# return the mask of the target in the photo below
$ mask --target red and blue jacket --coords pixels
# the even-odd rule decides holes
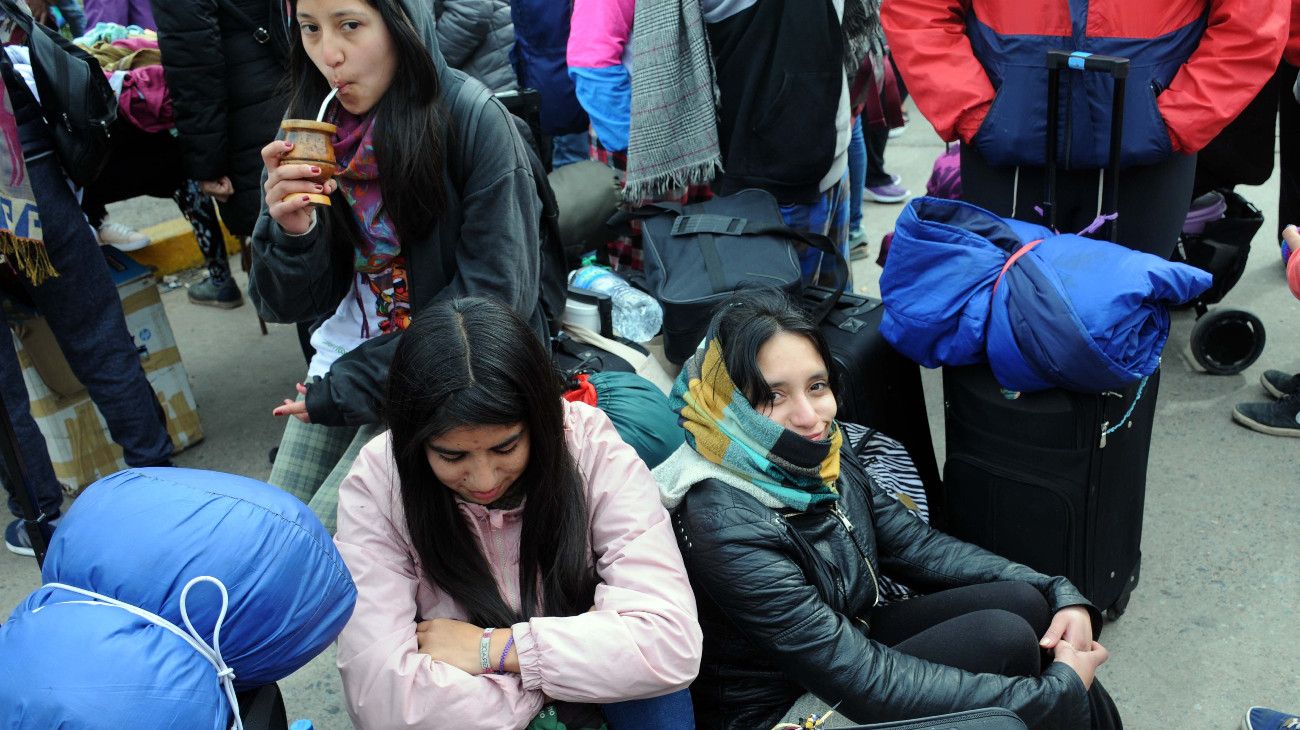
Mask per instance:
[[[1288,35],[1289,0],[918,0],[890,0],[883,5],[882,18],[891,49],[917,106],[947,142],[958,138],[972,145],[993,165],[1043,165],[1045,156],[1047,90],[1046,51],[1054,49],[1125,57],[1131,61],[1124,107],[1122,165],[1152,164],[1176,153],[1194,153],[1206,145],[1249,103],[1276,68]],[[1064,167],[1081,169],[1104,167],[1107,159],[1113,82],[1106,74],[1066,72],[1062,79],[1062,119],[1058,153]]]

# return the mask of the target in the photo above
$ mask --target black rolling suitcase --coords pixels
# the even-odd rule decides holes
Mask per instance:
[[[918,365],[897,352],[882,336],[879,329],[884,310],[881,300],[845,292],[825,315],[820,328],[828,343],[839,384],[837,395],[840,404],[837,419],[865,425],[901,442],[907,450],[924,485],[931,508],[931,522],[939,526],[943,522],[937,499],[940,491],[940,475],[934,452]],[[819,316],[833,295],[832,288],[811,286],[804,289],[801,299],[807,309]]]
[[[1148,455],[1160,372],[1120,392],[1086,394],[1055,390],[1009,398],[985,365],[944,369],[946,452],[942,504],[947,532],[1047,574],[1067,576],[1096,606],[1113,618],[1122,613],[1139,578],[1140,545]],[[1046,201],[1043,207],[1048,226],[1054,226],[1058,76],[1064,68],[1111,73],[1115,84],[1109,162],[1103,187],[1102,210],[1115,210],[1126,60],[1053,52],[1049,54],[1049,103]],[[1102,229],[1101,238],[1114,241],[1114,221]]]

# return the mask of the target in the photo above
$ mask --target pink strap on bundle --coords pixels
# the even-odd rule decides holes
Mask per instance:
[[[1027,253],[1041,243],[1043,239],[1038,239],[1025,244],[1012,254],[1008,259],[1002,268],[993,287],[993,293],[995,294],[1001,281],[1011,266],[1022,256]]]

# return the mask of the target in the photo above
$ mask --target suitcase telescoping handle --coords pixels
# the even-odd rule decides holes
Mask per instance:
[[[1043,206],[1043,215],[1047,225],[1055,230],[1057,222],[1055,206],[1058,162],[1057,155],[1057,141],[1059,124],[1060,90],[1060,77],[1063,70],[1103,72],[1111,75],[1114,80],[1108,162],[1104,176],[1102,196],[1102,213],[1110,213],[1116,211],[1118,196],[1118,173],[1122,141],[1124,99],[1130,60],[1124,58],[1092,54],[1085,52],[1047,51],[1046,63],[1048,72],[1048,95],[1046,145],[1046,188]],[[1116,220],[1110,220],[1102,230],[1102,239],[1114,241],[1117,229]]]

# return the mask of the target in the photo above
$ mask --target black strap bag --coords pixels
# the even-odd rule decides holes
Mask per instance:
[[[826,237],[795,230],[785,225],[776,199],[766,191],[750,189],[696,204],[654,203],[632,212],[616,215],[610,225],[619,226],[631,218],[641,218],[646,287],[664,309],[663,344],[666,358],[679,365],[693,353],[703,337],[714,308],[736,290],[776,286],[796,298],[804,287],[796,246],[801,243],[819,249],[844,277],[848,269],[842,255]]]
[[[98,62],[85,51],[52,30],[38,23],[22,8],[12,0],[0,0],[0,10],[27,35],[31,61],[43,115],[52,133],[56,154],[69,179],[82,188],[96,179],[108,160],[111,126],[118,113],[117,99]]]

